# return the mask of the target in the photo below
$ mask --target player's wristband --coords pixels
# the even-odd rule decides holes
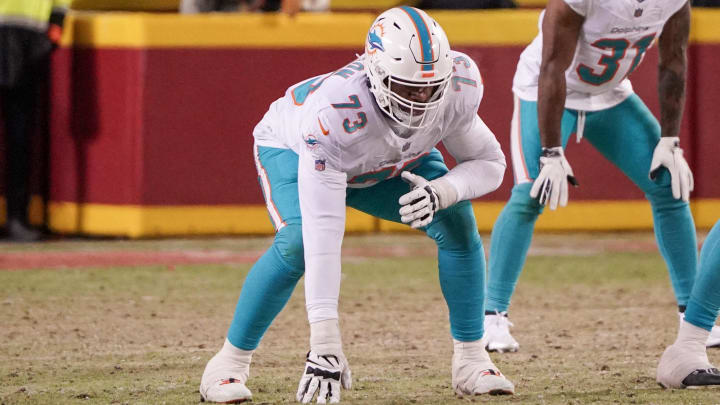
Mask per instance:
[[[549,147],[551,148],[543,147],[542,149],[541,156],[544,157],[559,157],[564,155],[563,150],[561,146],[557,146],[555,147]]]
[[[439,201],[439,210],[441,210],[449,207],[457,202],[458,195],[457,191],[453,185],[447,180],[441,177],[436,179],[429,182],[435,191],[438,197]]]

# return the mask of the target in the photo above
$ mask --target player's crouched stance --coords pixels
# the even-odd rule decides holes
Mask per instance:
[[[275,242],[255,264],[245,279],[224,347],[208,362],[199,388],[203,399],[213,402],[236,403],[250,400],[251,393],[246,386],[252,354],[268,327],[285,305],[300,278],[304,275],[306,305],[310,327],[310,346],[296,395],[298,402],[339,403],[342,388],[350,389],[352,380],[349,364],[342,348],[338,309],[341,274],[341,247],[345,226],[345,213],[348,206],[382,219],[407,224],[426,233],[437,244],[440,286],[449,311],[451,333],[455,343],[452,364],[452,386],[460,395],[513,394],[514,387],[489,359],[483,340],[485,257],[470,201],[499,187],[507,164],[496,138],[477,114],[484,87],[476,64],[463,53],[452,51],[441,27],[423,11],[409,7],[397,7],[380,14],[368,33],[363,56],[332,73],[317,76],[289,88],[285,96],[275,101],[254,131],[256,166],[270,216],[276,229]],[[459,164],[449,170],[436,146],[440,141]]]

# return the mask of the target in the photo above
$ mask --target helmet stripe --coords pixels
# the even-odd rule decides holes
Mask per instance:
[[[422,62],[427,63],[433,62],[434,58],[432,47],[432,42],[427,25],[425,21],[415,8],[405,6],[401,6],[400,9],[407,13],[415,26],[421,47],[422,57]],[[432,70],[431,64],[423,65],[422,70]]]

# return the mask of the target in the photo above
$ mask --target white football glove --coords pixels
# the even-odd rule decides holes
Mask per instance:
[[[340,388],[350,389],[352,384],[352,377],[348,362],[343,352],[338,320],[332,319],[310,323],[311,335],[310,339],[311,349],[308,353],[304,370],[300,380],[296,397],[297,401],[309,404],[317,393],[317,403],[340,403]]]
[[[568,201],[568,181],[574,186],[578,186],[578,183],[569,164],[564,155],[562,147],[554,147],[552,148],[543,148],[540,160],[540,172],[538,176],[535,180],[530,191],[530,198],[538,198],[538,202],[542,205],[549,205],[551,210],[555,210],[559,204],[561,206],[566,206]]]
[[[411,185],[411,191],[400,197],[399,202],[401,206],[399,211],[402,223],[409,223],[412,228],[420,228],[429,224],[433,219],[434,213],[438,211],[449,207],[457,202],[458,194],[455,188],[449,181],[442,177],[429,181],[418,175],[412,173],[408,171],[404,171],[401,175],[402,180]]]
[[[351,389],[351,372],[347,360],[344,355],[340,354],[319,355],[312,350],[308,352],[304,371],[300,381],[296,397],[297,401],[304,403],[310,403],[317,392],[317,403],[339,403],[341,386],[346,389]]]
[[[694,181],[692,173],[686,161],[683,156],[683,151],[679,146],[679,137],[662,137],[659,141],[653,153],[649,175],[650,179],[654,180],[663,166],[670,172],[671,178],[671,186],[673,197],[688,202],[690,193],[694,188]]]
[[[439,199],[437,193],[429,181],[408,171],[404,171],[401,175],[402,179],[411,185],[411,191],[400,197],[399,202],[401,206],[399,212],[402,222],[408,224],[413,228],[420,228],[427,225],[432,221],[434,214],[439,208]]]

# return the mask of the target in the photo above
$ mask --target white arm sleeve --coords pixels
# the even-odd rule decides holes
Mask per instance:
[[[310,323],[331,319],[338,319],[338,306],[341,272],[341,246],[344,234],[346,206],[345,201],[347,182],[347,175],[328,166],[321,170],[317,170],[316,157],[303,148],[299,158],[298,177],[298,190],[302,221],[302,233],[304,246],[306,306]]]
[[[456,160],[458,164],[454,167],[442,178],[448,181],[457,191],[457,201],[477,198],[497,189],[501,184],[506,166],[505,157],[495,136],[479,116],[475,115],[473,120],[468,129],[448,137],[442,141],[448,151]]]

